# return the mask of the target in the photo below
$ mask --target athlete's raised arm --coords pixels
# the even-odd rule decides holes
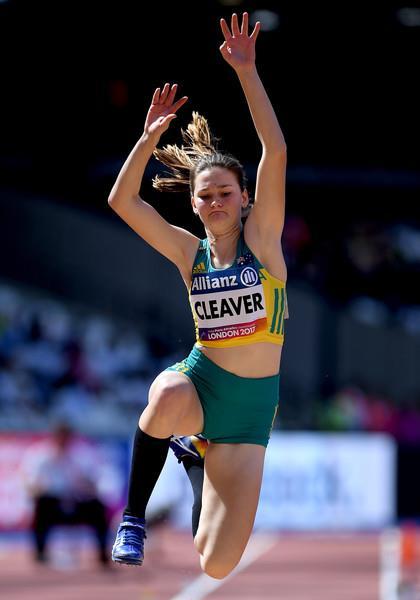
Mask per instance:
[[[225,40],[220,48],[222,56],[237,74],[247,101],[257,134],[262,146],[262,156],[258,168],[255,198],[255,204],[248,218],[248,227],[254,227],[259,239],[276,241],[280,239],[284,224],[285,192],[286,144],[274,110],[269,98],[258,74],[255,62],[255,44],[260,28],[261,23],[257,22],[251,34],[248,34],[248,14],[244,12],[240,28],[237,15],[232,15],[230,29],[224,18],[220,21],[222,32]]]
[[[176,118],[176,112],[188,100],[185,96],[175,101],[177,89],[177,84],[171,85],[167,82],[162,90],[158,87],[154,93],[151,105],[147,114],[143,133],[123,165],[108,198],[108,203],[119,216],[140,236],[153,247],[182,269],[187,255],[191,254],[191,247],[197,245],[198,239],[184,229],[171,225],[150,205],[140,198],[139,192],[145,168],[162,135],[168,128],[172,120]]]

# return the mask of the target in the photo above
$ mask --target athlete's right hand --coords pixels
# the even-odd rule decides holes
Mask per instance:
[[[185,96],[174,102],[177,89],[177,84],[170,85],[169,83],[165,83],[162,92],[160,88],[156,89],[153,96],[152,102],[146,117],[145,128],[145,133],[152,136],[160,137],[168,128],[172,120],[176,118],[176,113],[181,106],[189,99]]]

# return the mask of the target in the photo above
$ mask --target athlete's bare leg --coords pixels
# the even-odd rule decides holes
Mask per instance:
[[[205,474],[202,499],[202,510],[197,534],[194,541],[201,556],[200,560],[202,568],[208,575],[217,578],[225,578],[238,563],[251,534],[255,518],[261,486],[265,450],[264,446],[252,444],[214,444],[210,443],[205,457]]]

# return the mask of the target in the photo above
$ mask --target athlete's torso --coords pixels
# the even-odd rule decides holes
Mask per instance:
[[[201,240],[196,251],[189,279],[182,273],[190,294],[191,305],[195,322],[199,349],[211,360],[228,371],[244,377],[263,377],[278,374],[282,350],[284,317],[286,309],[285,280],[285,268],[280,246],[277,252],[271,252],[270,257],[275,257],[270,262],[275,274],[271,273],[258,259],[245,240],[242,232],[238,241],[235,260],[227,268],[219,269],[213,266],[208,240]]]

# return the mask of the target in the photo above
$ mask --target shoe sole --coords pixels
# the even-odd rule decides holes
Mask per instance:
[[[112,557],[112,561],[117,563],[120,564],[125,564],[129,566],[140,566],[143,564],[143,560],[139,561],[133,560],[129,561],[131,560],[124,558],[124,559],[116,557]]]

